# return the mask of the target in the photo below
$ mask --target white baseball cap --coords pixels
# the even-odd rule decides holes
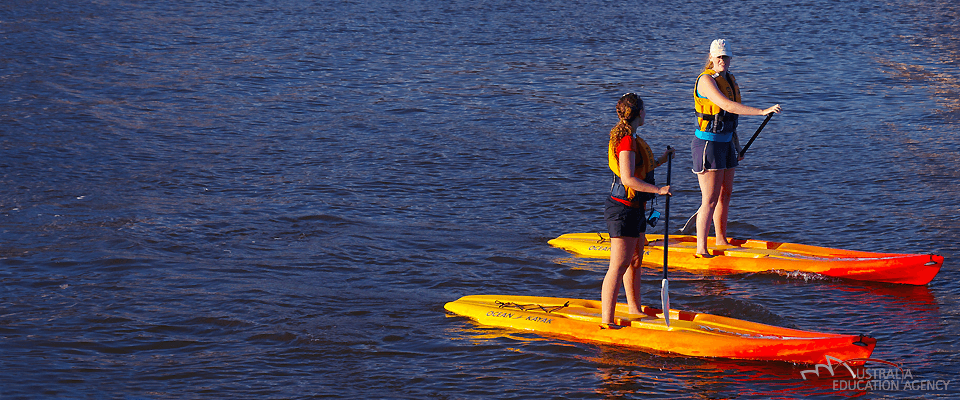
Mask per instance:
[[[710,48],[710,57],[728,56],[732,57],[732,53],[730,50],[730,48],[725,39],[716,39],[711,43]]]

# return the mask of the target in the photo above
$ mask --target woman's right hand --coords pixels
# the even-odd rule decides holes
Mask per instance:
[[[776,104],[773,106],[763,110],[762,115],[767,115],[771,113],[779,113],[781,112],[781,108],[779,104]]]
[[[672,193],[670,191],[671,187],[668,185],[666,186],[664,186],[660,187],[657,193],[659,195],[671,195],[672,197]]]

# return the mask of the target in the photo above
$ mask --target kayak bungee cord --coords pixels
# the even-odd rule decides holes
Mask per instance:
[[[600,232],[597,232],[597,235],[599,236],[599,240],[598,238],[597,242],[599,244],[603,243],[607,241],[607,237],[606,239]]]
[[[498,308],[516,308],[522,311],[527,311],[535,309],[539,309],[547,313],[551,313],[560,310],[569,306],[569,301],[562,305],[554,306],[548,308],[543,306],[539,304],[519,304],[511,302],[502,302],[498,300],[494,302],[500,307]]]

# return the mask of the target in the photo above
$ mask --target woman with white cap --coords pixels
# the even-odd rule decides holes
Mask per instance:
[[[695,89],[695,105],[698,125],[691,146],[693,157],[693,172],[697,173],[702,196],[701,204],[697,214],[697,256],[708,257],[707,236],[711,221],[715,226],[716,246],[729,245],[726,235],[726,227],[735,169],[738,164],[740,148],[736,134],[739,115],[762,115],[781,112],[779,103],[763,110],[741,104],[740,91],[733,75],[729,72],[732,53],[726,39],[716,39],[711,43],[709,56],[703,72],[698,76]]]

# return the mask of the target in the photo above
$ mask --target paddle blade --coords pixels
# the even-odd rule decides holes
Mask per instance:
[[[667,326],[669,329],[670,325],[669,312],[670,308],[668,280],[663,278],[662,283],[661,295],[663,314]]]

